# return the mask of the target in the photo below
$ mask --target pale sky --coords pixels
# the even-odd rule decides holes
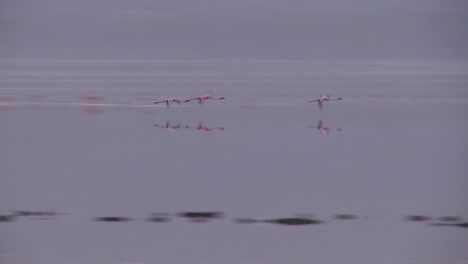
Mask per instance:
[[[274,0],[228,1],[207,0],[195,1],[184,0],[164,1],[134,0],[102,0],[98,1],[56,0],[35,1],[31,0],[3,1],[0,5],[0,35],[2,39],[0,58],[68,58],[72,57],[131,58],[234,58],[254,57],[263,58],[304,58],[308,59],[327,58],[392,58],[403,59],[408,57],[421,58],[466,58],[468,43],[466,28],[468,4],[460,0],[443,1],[439,0],[416,0],[412,1],[392,0],[359,0],[355,1],[339,0],[300,0],[286,1]]]

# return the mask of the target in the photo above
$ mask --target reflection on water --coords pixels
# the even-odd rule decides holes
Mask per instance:
[[[175,131],[177,129],[181,128],[181,123],[179,123],[176,125],[172,125],[170,121],[166,121],[166,124],[164,125],[154,124],[155,127],[159,127],[164,129],[168,131]]]
[[[318,130],[320,134],[324,135],[328,135],[333,131],[341,131],[343,130],[339,128],[335,128],[327,126],[323,124],[323,120],[321,119],[320,119],[316,126],[309,125],[308,127],[310,128],[314,128]]]
[[[190,129],[198,131],[203,133],[210,134],[215,131],[220,130],[218,131],[223,131],[226,129],[223,127],[209,127],[207,126],[202,122],[199,123],[198,126],[183,125],[181,123],[177,123],[176,125],[171,124],[171,122],[167,120],[165,125],[155,124],[153,126],[158,127],[164,129],[168,131],[174,131],[181,128]]]
[[[189,129],[193,129],[203,133],[205,133],[209,134],[217,130],[222,131],[226,130],[225,129],[224,127],[209,127],[205,125],[201,122],[196,127],[194,126],[185,126],[185,128]]]
[[[198,126],[182,125],[181,123],[177,123],[176,125],[171,124],[171,121],[167,120],[165,125],[155,124],[154,125],[155,127],[159,127],[164,129],[168,131],[174,131],[180,128],[191,129],[195,130],[200,132],[209,134],[217,130],[218,130],[222,131],[226,129],[223,127],[211,127],[207,126],[202,122],[198,123]]]

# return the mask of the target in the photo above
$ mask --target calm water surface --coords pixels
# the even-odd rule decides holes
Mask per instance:
[[[467,140],[468,80],[467,62],[430,62],[196,61],[7,61],[0,64],[0,214],[5,221],[0,222],[0,264],[40,263],[331,263],[393,264],[404,263],[468,263],[468,229],[456,226],[435,226],[434,223],[451,223],[437,217],[458,216],[456,223],[468,222]],[[211,101],[201,106],[194,102],[169,108],[154,106],[152,101],[168,97],[189,98],[203,93],[211,89],[215,95],[228,97],[226,101]],[[322,223],[300,226],[281,225],[260,220],[293,217],[305,213]],[[219,218],[198,222],[189,221],[177,213],[188,212],[222,212]],[[323,91],[344,101],[327,103],[322,111],[305,101],[318,97]],[[14,211],[54,212],[58,215],[19,216],[5,220]],[[95,217],[125,216],[132,221],[112,222],[92,221]],[[152,213],[167,213],[167,222],[153,223],[145,220]],[[424,215],[433,219],[425,221],[408,221],[407,215]],[[321,119],[322,125],[332,128],[330,134],[322,134],[316,127]],[[352,214],[355,219],[337,220],[335,214]],[[197,130],[200,123],[209,128],[219,128],[210,133]],[[255,223],[237,223],[238,218],[257,219]],[[173,131],[165,129],[166,123],[181,127]]]

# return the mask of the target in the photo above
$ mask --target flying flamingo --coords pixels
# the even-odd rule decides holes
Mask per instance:
[[[154,104],[155,104],[165,103],[167,108],[168,107],[169,107],[171,103],[176,103],[181,104],[182,102],[182,101],[175,98],[168,98],[168,99],[160,101],[154,102]]]
[[[216,130],[220,130],[222,131],[226,129],[223,127],[216,127],[212,128],[206,127],[201,121],[198,126],[199,127],[195,127],[185,126],[185,128],[189,129],[191,128],[199,131],[205,133],[210,133]]]
[[[190,99],[185,100],[185,102],[189,102],[194,100],[198,100],[198,103],[201,104],[205,101],[209,99],[216,100],[225,100],[225,97],[213,97],[212,92],[213,91],[208,91],[207,93],[197,97]]]
[[[342,131],[341,130],[340,128],[334,128],[328,127],[323,125],[323,121],[321,120],[320,119],[317,126],[307,126],[310,128],[314,128],[318,129],[318,131],[322,134],[326,135],[330,134],[332,130]]]
[[[155,124],[154,126],[158,127],[163,128],[169,131],[175,131],[177,129],[181,127],[181,125],[179,122],[178,124],[174,126],[170,124],[170,121],[166,121],[166,124],[164,125]]]
[[[317,102],[320,109],[322,109],[323,105],[324,102],[331,101],[338,101],[343,99],[341,98],[331,98],[329,94],[322,94],[319,98],[314,100],[308,101],[308,103]]]

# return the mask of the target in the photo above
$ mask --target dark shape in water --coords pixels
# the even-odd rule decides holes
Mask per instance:
[[[438,220],[446,222],[458,222],[462,220],[462,218],[457,216],[442,216],[444,217],[439,217]]]
[[[223,217],[223,213],[219,212],[181,212],[183,213],[176,214],[180,217],[184,217],[189,219],[194,222],[204,222],[209,220],[210,219],[219,218]]]
[[[358,216],[350,214],[335,214],[333,217],[338,220],[350,220],[357,219],[358,217]]]
[[[94,221],[107,222],[124,222],[131,221],[131,219],[126,217],[117,217],[114,216],[110,217],[98,217],[94,218]]]
[[[163,213],[153,213],[149,218],[148,216],[147,221],[155,223],[159,223],[168,222],[170,221],[170,219],[167,214]]]
[[[30,216],[34,215],[34,212],[28,211],[13,211],[12,213],[17,216]]]
[[[320,224],[325,222],[319,220],[306,218],[296,218],[292,217],[294,218],[281,218],[268,220],[264,220],[263,222],[279,224],[288,225],[303,225]]]
[[[419,222],[431,220],[431,217],[420,215],[409,215],[404,218],[408,221],[412,221]]]
[[[436,226],[451,226],[464,228],[468,228],[468,222],[464,222],[460,223],[432,223],[429,225]]]
[[[60,214],[55,212],[49,211],[13,211],[12,213],[17,216],[22,216],[27,217],[31,216],[46,217],[52,217],[57,215]]]
[[[236,223],[246,224],[251,223],[257,223],[262,221],[250,218],[239,218],[234,220]]]
[[[16,220],[16,215],[0,215],[0,222],[12,222]]]

